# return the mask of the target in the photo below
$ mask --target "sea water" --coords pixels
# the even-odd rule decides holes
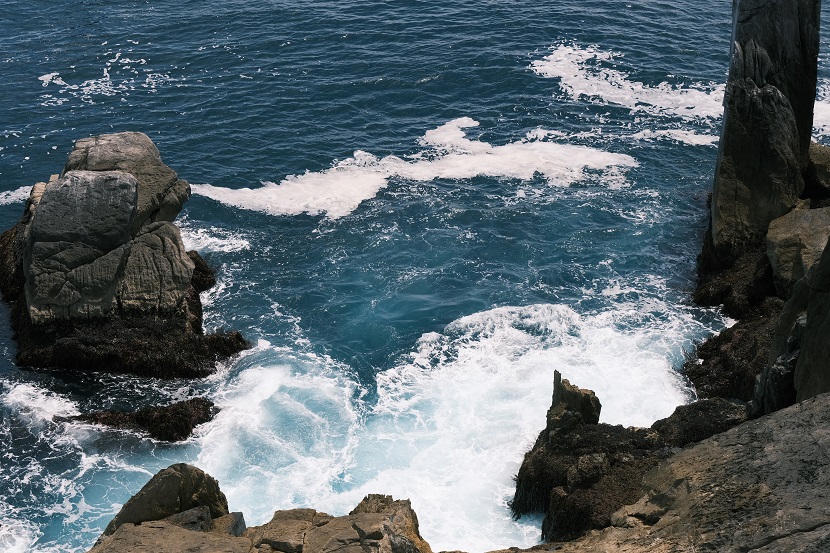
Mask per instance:
[[[554,370],[600,396],[603,422],[647,426],[695,396],[678,369],[695,343],[729,324],[716,310],[695,307],[690,300],[719,135],[731,29],[731,1],[636,0],[332,2],[242,0],[109,2],[90,0],[56,8],[55,2],[6,0],[0,13],[0,223],[6,229],[18,219],[31,184],[60,171],[75,138],[117,131],[145,131],[157,144],[165,161],[192,184],[193,195],[179,219],[185,242],[218,269],[218,285],[202,295],[207,329],[237,328],[255,345],[201,381],[161,381],[103,374],[18,369],[9,325],[0,325],[0,551],[85,551],[126,500],[156,471],[176,462],[192,462],[218,478],[233,510],[244,511],[248,525],[264,523],[274,510],[305,506],[344,515],[368,492],[410,498],[432,549],[477,551],[538,543],[541,521],[531,516],[512,522],[507,505],[522,457],[545,424]],[[130,409],[197,396],[211,398],[222,411],[185,443],[165,444],[128,432],[77,423],[56,423],[52,418],[100,409]],[[830,134],[830,79],[822,53],[815,133],[820,141]]]

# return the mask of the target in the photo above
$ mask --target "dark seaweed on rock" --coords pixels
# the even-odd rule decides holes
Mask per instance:
[[[158,440],[173,442],[188,439],[196,425],[211,421],[218,411],[213,402],[205,398],[193,398],[189,400],[174,403],[166,406],[156,406],[146,407],[133,412],[109,411],[101,411],[56,419],[60,421],[78,421],[109,426],[116,428],[134,430],[145,432],[151,437]]]

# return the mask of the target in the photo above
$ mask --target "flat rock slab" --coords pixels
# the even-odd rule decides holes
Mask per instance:
[[[252,551],[251,540],[226,534],[194,531],[179,527],[167,521],[151,521],[139,525],[123,524],[114,535],[104,538],[89,553],[248,553]]]

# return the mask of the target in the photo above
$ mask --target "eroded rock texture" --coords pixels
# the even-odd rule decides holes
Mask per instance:
[[[115,371],[165,377],[202,375],[210,372],[216,359],[239,351],[247,345],[238,333],[203,334],[199,292],[211,284],[210,270],[196,252],[186,252],[177,226],[172,222],[191,193],[189,185],[161,161],[157,148],[145,134],[119,133],[78,140],[61,176],[34,186],[20,222],[0,236],[0,288],[12,308],[12,321],[19,347],[17,361],[23,365]]]
[[[746,420],[747,412],[745,405],[716,398],[678,407],[670,417],[656,422],[651,428],[622,427],[598,422],[600,406],[593,392],[576,388],[557,374],[554,380],[554,399],[548,414],[546,428],[542,431],[533,448],[526,454],[516,479],[516,492],[510,506],[515,517],[530,513],[544,513],[542,536],[544,540],[565,540],[577,538],[588,530],[608,527],[611,523],[611,515],[622,506],[636,501],[642,494],[640,484],[645,473],[683,446],[728,429]]]
[[[270,553],[432,553],[430,545],[420,536],[417,517],[408,500],[395,500],[390,496],[369,494],[348,516],[334,517],[309,508],[277,511],[269,522],[264,525],[246,528],[242,513],[229,513],[225,499],[215,480],[197,468],[179,463],[159,472],[134,496],[129,500],[111,523],[90,553],[178,553],[183,551],[206,552]]]
[[[770,222],[793,209],[804,188],[803,172],[807,169],[816,87],[820,2],[816,0],[734,0],[733,5],[734,26],[730,71],[726,89],[724,119],[711,206],[711,223],[702,260],[703,269],[731,264],[748,246],[762,242]]]

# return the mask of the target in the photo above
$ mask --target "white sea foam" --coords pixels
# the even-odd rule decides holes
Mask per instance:
[[[695,323],[692,315],[676,311],[658,299],[618,302],[613,311],[582,316],[567,306],[546,304],[498,308],[458,319],[440,332],[423,335],[413,352],[377,377],[376,402],[367,405],[359,387],[345,376],[349,372],[329,358],[310,356],[304,360],[262,341],[235,378],[217,382],[216,403],[223,409],[202,435],[198,464],[220,480],[233,509],[242,509],[251,524],[264,523],[274,509],[310,506],[335,514],[345,514],[368,493],[384,493],[411,500],[420,520],[422,536],[437,550],[485,551],[508,546],[531,546],[539,540],[539,519],[512,522],[506,504],[514,490],[512,476],[544,424],[544,414],[550,405],[554,369],[578,385],[596,390],[603,403],[602,421],[643,426],[668,415],[690,396],[672,367]],[[620,296],[634,289],[619,283],[595,293]]]
[[[202,253],[211,252],[222,252],[227,253],[247,250],[251,248],[250,241],[240,232],[217,227],[198,228],[192,225],[188,219],[183,218],[178,221],[181,231],[182,240],[187,250],[196,250]]]
[[[359,417],[359,410],[354,404],[357,388],[349,379],[330,370],[332,361],[323,359],[300,360],[277,349],[270,348],[267,342],[261,342],[257,348],[263,353],[251,355],[252,364],[222,386],[214,400],[221,410],[215,419],[206,426],[200,437],[203,447],[197,461],[200,467],[218,478],[231,504],[245,512],[247,519],[260,523],[267,521],[275,509],[317,505],[313,499],[330,495],[332,483],[336,482],[346,468],[351,438]],[[269,360],[260,364],[256,358]]]
[[[67,82],[57,70],[37,77],[41,84],[48,91],[41,94],[41,105],[48,106],[61,105],[74,98],[87,103],[95,103],[96,97],[122,95],[127,96],[132,92],[139,89],[155,92],[161,85],[178,80],[165,73],[160,73],[147,66],[148,60],[141,58],[122,57],[124,53],[111,51],[106,54],[114,56],[105,60],[99,77],[84,80],[80,82]],[[133,50],[128,48],[127,54]]]
[[[822,80],[818,82],[817,91],[817,98],[814,106],[813,129],[813,134],[815,138],[824,139],[830,137],[830,81]]]
[[[531,63],[530,68],[541,76],[558,79],[561,90],[572,99],[586,100],[596,104],[624,107],[639,118],[634,122],[639,126],[645,124],[648,128],[630,136],[638,140],[668,140],[695,145],[715,145],[718,140],[716,123],[722,116],[725,85],[721,83],[697,83],[687,86],[672,84],[665,81],[655,85],[648,85],[630,78],[629,74],[617,68],[616,61],[622,59],[622,54],[603,50],[596,47],[581,48],[574,44],[561,44],[552,48],[550,54]],[[665,129],[655,128],[665,126],[667,118],[704,128],[696,130],[669,128]],[[601,122],[605,122],[604,116],[598,116]]]
[[[29,521],[13,518],[7,515],[12,509],[7,505],[0,504],[0,509],[2,509],[4,514],[0,515],[0,549],[5,553],[31,553],[34,545],[42,533],[37,525]]]
[[[20,418],[33,425],[39,425],[51,420],[56,416],[68,416],[77,415],[79,412],[73,402],[52,392],[27,383],[5,383],[6,389],[0,396],[0,403],[6,406]]]
[[[710,83],[685,87],[662,82],[653,86],[629,79],[629,74],[614,67],[614,60],[622,55],[592,47],[582,48],[575,45],[562,44],[553,48],[550,54],[530,64],[533,71],[543,76],[560,79],[560,87],[573,98],[581,98],[629,108],[632,113],[643,112],[648,114],[677,117],[688,120],[699,119],[717,120],[722,116],[723,109],[722,104],[725,85]]]
[[[353,212],[360,203],[375,196],[393,176],[418,181],[430,181],[434,179],[467,179],[479,176],[510,178],[528,180],[539,174],[552,185],[566,186],[585,178],[586,171],[603,171],[613,176],[619,175],[619,168],[637,167],[637,162],[628,155],[607,152],[589,147],[558,143],[548,140],[555,133],[539,129],[532,131],[523,139],[503,145],[495,145],[482,141],[467,138],[464,129],[479,126],[478,121],[466,117],[456,119],[427,132],[419,141],[427,149],[405,159],[392,155],[380,158],[363,151],[356,151],[352,157],[338,162],[324,171],[289,176],[279,183],[265,182],[262,187],[234,189],[206,184],[192,185],[193,191],[226,204],[275,215],[324,214],[333,220]]]
[[[720,137],[713,134],[701,134],[691,130],[673,129],[651,130],[647,129],[633,134],[632,137],[639,140],[650,141],[661,139],[666,139],[693,145],[700,145],[717,146]]]
[[[0,192],[0,205],[8,205],[24,201],[28,199],[32,186],[24,186],[14,190]]]

